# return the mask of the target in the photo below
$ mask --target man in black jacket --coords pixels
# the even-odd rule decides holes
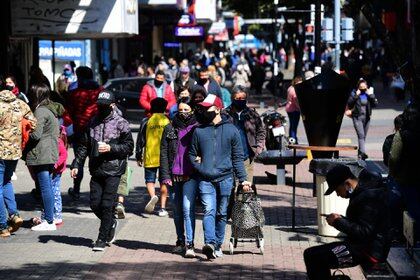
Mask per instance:
[[[328,195],[335,191],[338,196],[351,199],[345,216],[333,213],[326,215],[327,223],[342,232],[346,234],[346,239],[342,242],[335,242],[309,248],[304,251],[304,258],[309,279],[333,279],[329,269],[352,267],[362,263],[367,264],[372,264],[385,261],[389,251],[389,244],[388,233],[389,229],[388,216],[388,209],[386,201],[386,188],[381,181],[381,177],[377,174],[371,173],[364,169],[357,179],[346,165],[337,165],[330,170],[327,174],[327,182],[329,187],[325,194]]]
[[[180,75],[174,81],[174,91],[178,98],[181,89],[188,89],[190,93],[191,94],[193,87],[196,83],[196,81],[190,77],[190,70],[188,66],[183,66],[179,68]]]
[[[99,95],[97,100],[98,112],[89,124],[87,130],[82,134],[71,169],[71,177],[76,178],[78,171],[78,167],[89,155],[89,170],[91,175],[90,188],[90,207],[95,214],[101,221],[98,238],[93,247],[93,251],[103,251],[108,243],[108,246],[115,241],[115,234],[118,221],[113,218],[113,206],[117,195],[117,191],[121,177],[125,172],[127,164],[127,158],[133,153],[134,143],[129,124],[115,109],[115,98],[112,92],[102,91]]]

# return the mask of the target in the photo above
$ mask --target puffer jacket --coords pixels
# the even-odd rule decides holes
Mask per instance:
[[[103,88],[94,81],[88,80],[86,81],[79,81],[77,89],[74,90],[69,93],[69,99],[67,102],[67,110],[73,122],[74,131],[77,133],[81,133],[84,131],[91,120],[96,114],[97,110],[97,106],[96,102],[100,92]]]
[[[148,82],[143,87],[140,93],[139,103],[142,108],[146,110],[146,115],[148,116],[150,115],[151,105],[151,101],[157,97],[157,90],[155,86],[154,87],[154,82],[153,80]],[[166,109],[168,113],[170,109],[175,103],[176,105],[176,99],[174,94],[171,88],[167,83],[163,83],[163,97],[168,103]]]
[[[266,131],[259,115],[255,110],[247,107],[241,112],[241,118],[245,118],[245,130],[249,146],[252,150],[250,154],[251,161],[256,156],[257,156],[264,150],[265,144],[266,135]],[[230,105],[223,111],[224,115],[228,117],[228,120],[232,123],[236,125],[238,120],[238,115]]]
[[[37,127],[30,135],[30,139],[25,150],[25,161],[28,166],[47,165],[54,165],[58,159],[58,147],[59,127],[58,116],[59,118],[58,108],[49,104],[47,105],[42,105],[37,108],[34,113],[38,122]]]
[[[385,261],[389,252],[390,247],[389,236],[389,209],[387,203],[387,190],[385,184],[382,183],[382,179],[380,175],[375,173],[371,173],[364,169],[359,176],[359,181],[358,185],[350,196],[350,201],[346,212],[346,216],[336,220],[333,224],[334,227],[347,235],[346,240],[349,244],[353,252],[359,253],[365,256],[374,258],[379,261]]]
[[[92,176],[98,177],[119,176],[123,175],[125,172],[127,164],[127,158],[133,153],[134,143],[128,122],[119,114],[117,110],[114,110],[109,116],[102,120],[97,117],[94,117],[88,126],[87,130],[82,135],[80,141],[80,145],[76,152],[76,156],[72,164],[72,169],[78,166],[89,156],[89,170]],[[103,153],[98,153],[98,142],[104,142],[110,145],[111,149],[109,152]]]
[[[23,101],[19,99],[10,91],[5,90],[0,92],[0,159],[5,160],[18,160],[22,155],[21,145],[22,139],[22,135],[21,122],[23,118],[29,120],[35,129],[36,124],[36,120],[34,115],[28,105]]]

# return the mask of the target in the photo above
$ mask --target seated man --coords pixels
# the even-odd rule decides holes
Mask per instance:
[[[328,195],[335,191],[338,196],[351,199],[345,216],[333,213],[326,215],[327,223],[347,235],[343,242],[335,242],[309,248],[304,251],[304,260],[306,265],[307,273],[309,279],[335,279],[331,276],[330,269],[352,267],[361,264],[373,264],[385,261],[389,252],[388,223],[388,208],[386,204],[386,187],[381,181],[381,177],[366,170],[362,171],[357,179],[346,165],[337,165],[328,172],[326,178],[329,187],[325,194]]]

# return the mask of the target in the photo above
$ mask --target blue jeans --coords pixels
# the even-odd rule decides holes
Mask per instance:
[[[52,187],[54,198],[54,220],[58,220],[62,219],[62,200],[60,187],[61,181],[61,174],[53,174],[52,179]],[[41,218],[45,220],[45,212],[42,212],[42,214]]]
[[[178,242],[179,241],[185,242],[184,229],[184,222],[182,216],[183,202],[182,198],[183,188],[183,183],[181,182],[174,182],[174,186],[168,186],[169,194],[173,209],[173,217],[176,230],[177,238]]]
[[[146,185],[148,183],[155,183],[157,178],[158,167],[150,168],[146,168],[145,166],[144,170],[145,180]]]
[[[8,214],[9,216],[17,214],[17,206],[13,189],[13,186],[11,180],[12,175],[16,168],[18,160],[0,160],[0,230],[8,228],[7,227]]]
[[[233,188],[233,178],[231,177],[218,182],[200,181],[199,186],[201,199],[204,209],[203,225],[204,231],[204,240],[205,244],[210,244],[214,245],[216,249],[220,248],[224,241],[225,230],[227,219],[227,209],[232,188]]]
[[[49,223],[53,223],[54,215],[54,198],[52,182],[52,173],[53,165],[41,165],[37,166],[33,166],[34,173],[40,187],[43,203],[45,216],[45,220]]]
[[[287,113],[289,118],[289,137],[291,137],[295,139],[297,144],[297,130],[300,118],[300,112],[298,111],[294,111],[296,112],[289,112]]]
[[[194,244],[195,226],[195,203],[197,194],[198,186],[198,181],[190,178],[187,182],[184,182],[182,192],[183,190],[183,214],[185,230],[186,238],[186,244]]]

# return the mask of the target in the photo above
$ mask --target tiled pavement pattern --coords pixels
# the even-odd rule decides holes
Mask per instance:
[[[291,232],[291,187],[271,185],[265,175],[265,171],[275,172],[274,166],[257,165],[255,174],[266,218],[265,235],[265,253],[261,256],[255,245],[250,243],[239,244],[233,256],[228,255],[228,246],[225,242],[225,257],[209,262],[205,260],[200,250],[203,243],[201,216],[197,216],[196,245],[199,256],[195,259],[188,260],[171,253],[175,240],[175,232],[172,219],[143,214],[142,210],[147,200],[142,169],[136,167],[134,161],[130,161],[130,165],[135,168],[133,179],[134,189],[129,196],[127,206],[128,214],[126,220],[121,221],[118,232],[118,241],[103,253],[95,253],[91,251],[91,243],[96,238],[99,223],[88,207],[88,176],[84,179],[82,188],[83,194],[80,203],[71,202],[66,194],[67,189],[71,182],[68,172],[64,174],[62,186],[64,209],[64,225],[55,232],[34,233],[30,231],[28,223],[11,238],[0,241],[0,279],[188,279],[306,279],[305,269],[302,254],[307,247],[332,241],[334,239],[319,237],[316,233],[316,198],[312,197],[311,181],[313,176],[308,172],[308,161],[303,161],[297,168],[298,179],[296,220],[299,232]],[[392,120],[398,113],[389,99],[374,115],[368,137],[368,153],[376,162],[381,160],[381,147],[384,137],[392,131]],[[37,214],[34,210],[35,200],[28,194],[34,185],[21,161],[17,170],[18,179],[15,183],[16,194],[22,216],[27,220]],[[350,119],[345,119],[339,138],[350,138],[353,144],[358,143]],[[364,279],[358,267],[346,270],[353,280]],[[303,126],[300,124],[299,134],[304,135]],[[230,234],[229,226],[226,241]],[[303,136],[300,142],[306,142]]]

